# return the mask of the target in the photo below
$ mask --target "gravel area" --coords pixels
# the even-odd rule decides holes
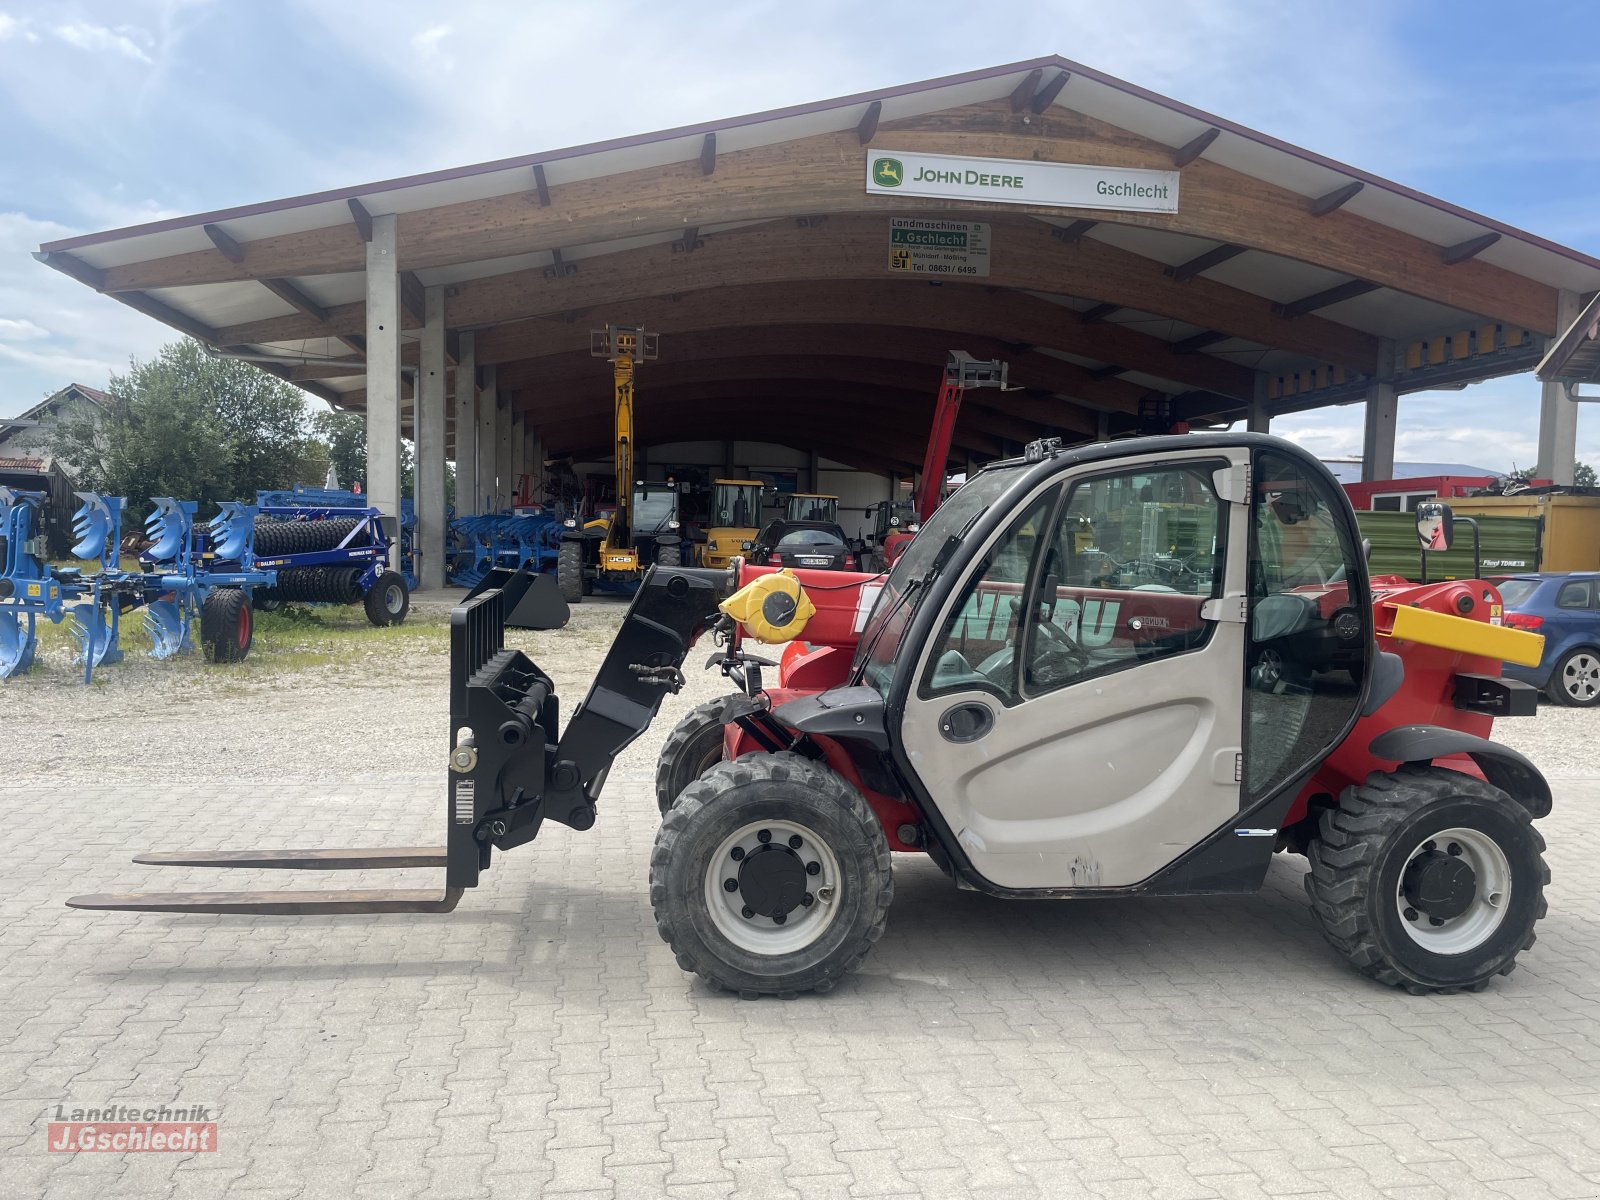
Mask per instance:
[[[0,729],[0,757],[12,782],[79,783],[238,780],[360,781],[443,773],[448,735],[448,614],[459,592],[418,596],[411,619],[397,630],[373,630],[357,608],[316,610],[315,624],[264,623],[249,661],[237,666],[210,666],[195,656],[175,661],[153,661],[130,648],[126,661],[100,670],[88,689],[76,680],[63,646],[51,647],[31,675],[0,683],[8,714]],[[555,679],[565,718],[582,697],[624,614],[625,600],[595,597],[575,606],[566,629],[546,632],[507,630],[507,643],[524,651]],[[1537,717],[1501,721],[1494,736],[1528,756],[1551,778],[1600,777],[1600,712],[1541,703]],[[712,648],[707,641],[685,663],[687,686],[679,695],[666,697],[657,723],[620,756],[615,771],[653,773],[657,750],[675,722],[692,706],[731,690],[718,671],[701,669]]]

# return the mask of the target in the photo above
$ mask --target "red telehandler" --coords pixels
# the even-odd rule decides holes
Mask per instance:
[[[590,829],[615,755],[648,728],[698,638],[710,632],[721,646],[713,660],[739,687],[715,716],[723,753],[668,801],[650,863],[649,894],[660,932],[683,967],[744,996],[828,990],[859,963],[886,929],[893,852],[927,854],[958,886],[1012,898],[1218,895],[1259,889],[1275,850],[1306,855],[1310,905],[1328,940],[1366,976],[1416,992],[1476,991],[1511,970],[1545,912],[1543,843],[1532,822],[1551,811],[1551,788],[1529,760],[1488,738],[1494,717],[1531,713],[1532,691],[1500,678],[1501,662],[1537,660],[1541,638],[1502,626],[1499,593],[1478,579],[1417,586],[1397,578],[1369,579],[1353,512],[1335,478],[1303,449],[1269,436],[1233,433],[1137,439],[1065,450],[1052,438],[976,473],[934,514],[888,576],[655,567],[643,581],[585,699],[562,728],[552,681],[519,651],[502,648],[506,593],[489,590],[453,614],[445,845],[426,849],[193,853],[142,856],[136,862],[317,869],[442,865],[442,892],[187,893],[74,897],[76,908],[214,913],[449,911],[500,851],[530,841],[551,824]],[[769,687],[751,641],[779,641],[798,632]]]

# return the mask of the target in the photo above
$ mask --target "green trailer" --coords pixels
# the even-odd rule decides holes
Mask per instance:
[[[1484,517],[1473,518],[1478,522],[1481,559],[1481,575],[1488,577],[1539,571],[1542,521],[1533,517]],[[1370,569],[1373,575],[1399,575],[1412,580],[1421,579],[1421,565],[1414,513],[1362,510],[1356,514],[1362,536],[1371,542]],[[1472,530],[1458,516],[1453,550],[1429,555],[1428,576],[1433,581],[1471,577],[1474,573]]]

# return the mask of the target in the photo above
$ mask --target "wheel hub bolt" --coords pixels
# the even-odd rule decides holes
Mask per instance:
[[[1404,911],[1404,917],[1409,921],[1416,921],[1419,915],[1416,909],[1408,907]]]
[[[778,913],[773,915],[772,919],[776,925],[782,925],[786,923],[787,916],[783,913]]]
[[[1430,926],[1437,927],[1443,926],[1445,923],[1444,919],[1436,917],[1429,917]]]
[[[755,915],[754,910],[748,906],[744,906],[741,911],[741,915],[746,919],[752,919]]]
[[[815,899],[811,892],[806,892],[801,899],[801,905],[804,907],[809,907],[813,904]]]
[[[745,856],[745,851],[740,847],[735,846],[729,854],[734,861],[741,861]]]
[[[1430,839],[1424,843],[1422,849],[1425,851],[1432,851],[1436,849],[1436,842]]]
[[[789,836],[788,844],[791,849],[798,849],[803,845],[803,840],[798,834]]]
[[[821,869],[820,861],[811,861],[806,864],[806,868],[807,874],[815,876],[820,873]]]
[[[1463,852],[1461,847],[1458,843],[1452,842],[1447,846],[1447,853],[1451,856],[1460,856]]]
[[[739,885],[737,878],[727,878],[724,884],[725,890],[731,893],[738,891]]]
[[[758,841],[763,844],[771,843],[772,835],[770,831],[764,829],[758,832],[757,837]]]

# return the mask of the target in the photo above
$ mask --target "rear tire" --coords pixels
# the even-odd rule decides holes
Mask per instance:
[[[561,596],[569,604],[580,603],[589,590],[585,587],[583,543],[576,541],[563,541],[559,549],[557,563],[557,580]]]
[[[680,547],[676,544],[657,546],[656,564],[665,567],[676,567],[681,564],[682,558]]]
[[[201,621],[201,637],[204,653],[209,661],[220,664],[237,663],[246,658],[253,643],[253,613],[251,605],[242,589],[235,588],[215,588],[206,594],[202,602]]]
[[[1511,974],[1518,954],[1535,944],[1534,926],[1548,911],[1543,891],[1551,876],[1541,857],[1545,845],[1526,808],[1505,792],[1471,776],[1445,769],[1407,766],[1391,774],[1373,773],[1361,787],[1348,788],[1338,807],[1325,811],[1309,848],[1306,887],[1317,922],[1330,943],[1368,977],[1416,993],[1482,991],[1495,975]]]
[[[409,592],[404,577],[393,571],[385,571],[380,574],[365,596],[364,606],[368,621],[376,627],[395,626],[403,623],[409,611]]]
[[[673,729],[662,747],[656,770],[655,784],[659,810],[665,815],[686,788],[700,778],[710,767],[723,760],[724,744],[722,714],[727,701],[725,697],[695,706]]]
[[[1564,655],[1552,672],[1545,693],[1555,702],[1576,707],[1590,707],[1600,702],[1600,652],[1583,646]]]
[[[662,820],[651,858],[650,894],[660,936],[672,949],[681,968],[750,1000],[766,993],[789,997],[803,991],[828,991],[859,965],[884,931],[893,888],[888,846],[879,821],[861,795],[836,773],[797,754],[754,754],[715,766],[684,791]]]

